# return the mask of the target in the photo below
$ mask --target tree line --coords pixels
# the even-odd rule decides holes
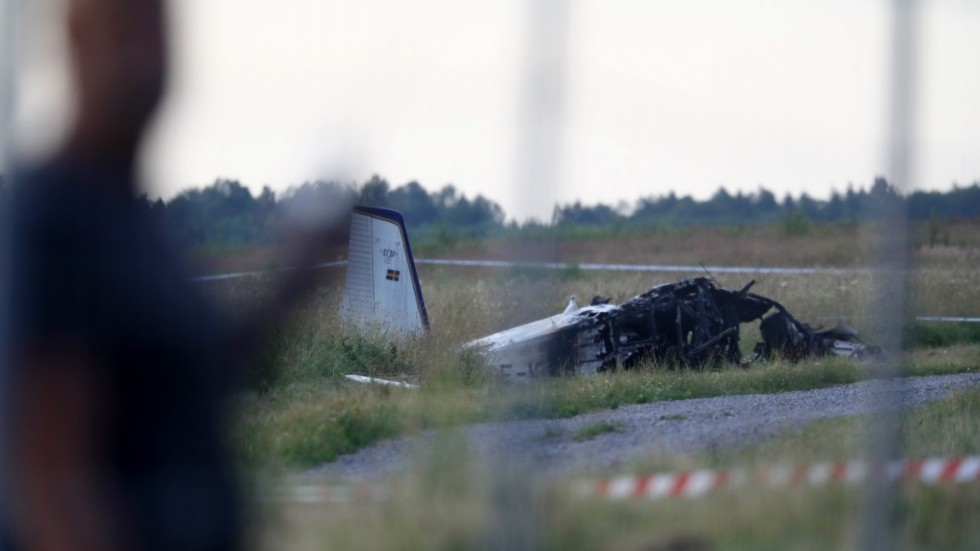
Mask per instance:
[[[159,221],[173,240],[182,247],[236,247],[277,244],[288,237],[290,224],[311,206],[333,204],[359,204],[396,209],[403,214],[415,242],[448,241],[526,231],[563,231],[579,229],[612,229],[619,230],[714,225],[781,223],[791,233],[814,221],[851,222],[874,217],[875,205],[889,203],[904,208],[912,220],[980,218],[980,183],[943,192],[917,191],[903,198],[884,178],[876,178],[868,190],[849,187],[844,193],[834,191],[828,200],[815,199],[804,193],[795,198],[788,194],[780,199],[762,186],[755,193],[730,193],[722,187],[711,198],[701,201],[671,192],[665,195],[643,197],[631,205],[584,205],[580,202],[555,205],[551,221],[506,222],[502,206],[481,195],[470,198],[450,184],[431,194],[415,181],[396,187],[377,175],[362,184],[316,181],[302,184],[278,194],[266,187],[256,195],[237,180],[219,179],[207,187],[188,189],[169,200],[140,198],[140,205]],[[9,182],[0,175],[0,203],[5,202],[10,192]]]
[[[300,217],[330,210],[319,206],[356,204],[390,208],[402,212],[414,240],[451,239],[488,236],[504,228],[504,211],[498,204],[482,196],[471,199],[450,184],[431,194],[415,181],[393,189],[385,179],[375,176],[361,185],[349,184],[327,181],[315,181],[293,187],[278,195],[267,186],[256,196],[237,180],[221,179],[206,188],[187,189],[168,201],[140,198],[141,205],[156,217],[176,244],[185,247],[236,247],[252,245],[275,245],[290,237],[292,228]]]

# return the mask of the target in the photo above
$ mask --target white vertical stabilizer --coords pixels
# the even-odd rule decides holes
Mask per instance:
[[[420,333],[428,329],[428,321],[409,241],[401,213],[390,209],[356,206],[352,213],[345,291],[341,312],[341,318],[363,331],[380,334],[401,336]]]

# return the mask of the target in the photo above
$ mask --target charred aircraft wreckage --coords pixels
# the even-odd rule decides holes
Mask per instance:
[[[588,306],[579,307],[574,296],[563,313],[512,328],[468,343],[464,347],[480,352],[507,379],[594,373],[632,367],[649,360],[671,366],[697,368],[724,363],[741,364],[777,357],[795,361],[808,357],[830,355],[863,358],[880,355],[881,349],[861,343],[855,330],[845,325],[823,330],[800,322],[775,300],[750,292],[754,280],[740,290],[725,289],[706,276],[656,286],[616,306],[609,299],[596,296]],[[402,216],[393,210],[356,206],[352,216],[350,244],[342,317],[357,326],[399,335],[427,330],[428,320]],[[759,320],[762,339],[749,357],[743,357],[739,346],[741,325]]]
[[[699,367],[721,363],[741,364],[776,356],[795,361],[807,357],[831,354],[865,358],[879,351],[860,342],[855,331],[846,325],[824,330],[815,329],[797,320],[777,301],[749,292],[754,281],[739,291],[719,287],[710,278],[700,277],[656,286],[619,305],[608,304],[608,300],[597,296],[588,307],[574,308],[574,303],[564,313],[500,332],[467,344],[484,351],[491,363],[506,376],[519,378],[543,375],[588,374],[619,368],[627,369],[641,362],[652,361],[672,366]],[[761,319],[760,331],[764,340],[756,345],[752,356],[744,359],[739,346],[741,325]]]

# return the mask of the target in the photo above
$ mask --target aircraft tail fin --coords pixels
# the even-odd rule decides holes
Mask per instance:
[[[360,206],[355,206],[352,213],[348,259],[344,296],[341,312],[342,319],[363,331],[392,335],[406,336],[427,331],[429,326],[427,314],[408,237],[403,218],[399,212],[389,209]]]

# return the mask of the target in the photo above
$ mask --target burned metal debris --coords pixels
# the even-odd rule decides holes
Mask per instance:
[[[654,361],[671,366],[699,368],[722,363],[743,364],[759,359],[779,357],[794,361],[807,357],[831,354],[846,356],[863,357],[880,353],[880,349],[862,344],[852,328],[842,325],[826,330],[815,329],[796,320],[778,301],[750,292],[754,280],[740,290],[722,288],[709,278],[700,277],[657,286],[619,305],[613,305],[604,297],[595,297],[590,306],[506,331],[471,344],[485,346],[491,363],[507,377],[527,377],[544,375],[585,374],[620,368],[627,369],[643,361]],[[764,340],[757,344],[751,356],[743,358],[739,345],[741,324],[761,319],[760,331]]]
[[[663,363],[697,367],[718,362],[740,363],[776,357],[797,361],[807,357],[829,355],[864,357],[881,353],[879,348],[867,346],[860,342],[854,329],[843,324],[831,329],[815,329],[797,320],[778,301],[750,292],[754,280],[738,291],[722,288],[711,279],[700,277],[654,287],[622,304],[618,311],[611,312],[598,329],[598,336],[603,342],[603,369],[617,365],[628,367],[641,360],[652,359]],[[739,347],[740,325],[761,319],[760,329],[763,341],[755,345],[753,357],[743,358]]]
[[[736,291],[717,286],[713,280],[701,277],[655,287],[623,304],[619,313],[611,317],[610,325],[619,336],[619,341],[609,340],[609,349],[622,365],[628,366],[643,358],[652,358],[659,361],[699,366],[721,360],[740,364],[743,360],[739,347],[740,324],[762,319],[760,329],[763,339],[754,349],[755,355],[749,359],[780,357],[794,361],[807,357],[831,354],[846,356],[864,356],[881,352],[861,343],[854,329],[844,325],[824,330],[815,329],[795,319],[780,302],[748,291],[755,281]]]

